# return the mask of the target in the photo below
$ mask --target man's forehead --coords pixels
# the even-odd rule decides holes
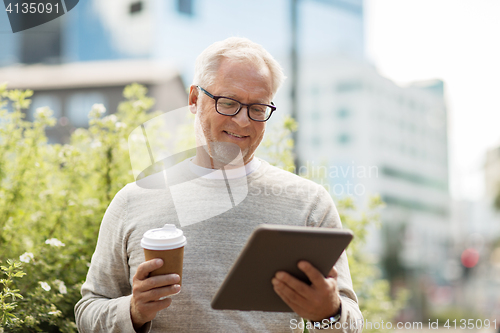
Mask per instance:
[[[230,78],[236,78],[245,77],[251,79],[270,80],[271,76],[271,73],[268,67],[265,63],[254,63],[247,60],[243,61],[223,60],[220,65],[216,74],[216,78],[220,76]]]
[[[241,89],[247,90],[253,94],[257,94],[263,97],[272,96],[272,82],[271,74],[268,67],[264,64],[256,64],[249,62],[231,62],[226,60],[220,67],[215,77],[215,81],[213,85],[212,89],[217,90],[211,93],[228,97],[237,97]]]

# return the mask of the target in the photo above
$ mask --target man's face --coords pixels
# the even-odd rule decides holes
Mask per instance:
[[[262,140],[265,130],[265,122],[257,122],[248,118],[247,108],[243,107],[236,116],[227,116],[217,113],[215,109],[215,101],[195,87],[191,86],[189,101],[191,111],[196,113],[204,135],[207,143],[214,142],[230,143],[235,144],[240,148],[245,165],[252,159],[255,151]],[[271,75],[267,66],[260,67],[250,63],[242,63],[223,60],[219,68],[214,84],[209,87],[202,87],[214,96],[221,96],[233,98],[245,104],[256,103],[270,104],[272,96],[272,82]],[[213,157],[213,151],[209,154]]]

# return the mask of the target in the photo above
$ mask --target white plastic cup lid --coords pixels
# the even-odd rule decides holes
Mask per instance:
[[[176,226],[172,224],[165,224],[163,228],[152,229],[145,232],[141,241],[141,246],[146,249],[153,250],[167,250],[179,248],[186,245],[187,242],[182,230],[176,228]]]

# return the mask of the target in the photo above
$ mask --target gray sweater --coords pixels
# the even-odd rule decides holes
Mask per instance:
[[[227,193],[228,183],[223,180],[197,178],[182,162],[178,168],[190,181],[183,198],[195,197],[190,203],[192,220],[190,224],[180,223],[171,189],[143,189],[133,182],[127,185],[114,197],[103,218],[96,247],[86,281],[82,287],[82,298],[75,307],[76,322],[80,332],[134,332],[130,315],[130,302],[133,277],[139,264],[144,261],[144,254],[140,244],[143,233],[149,229],[162,227],[166,223],[173,223],[183,230],[188,242],[185,248],[182,288],[180,294],[173,296],[173,302],[168,308],[159,312],[154,320],[146,325],[145,331],[156,332],[303,332],[299,325],[301,318],[293,313],[229,311],[213,310],[210,305],[211,300],[252,232],[258,225],[264,223],[290,225],[300,225],[341,228],[340,218],[331,197],[324,188],[315,183],[270,165],[263,160],[258,170],[243,178],[232,180],[230,187],[235,193],[249,192],[243,200],[235,200],[231,209],[197,223],[192,221],[201,220],[219,200],[218,196],[194,195],[192,185],[207,193]],[[342,304],[341,322],[362,321],[362,317],[352,285],[346,254],[344,253],[335,266],[338,271],[338,283]],[[362,331],[358,325],[358,329],[348,328],[342,331]],[[175,191],[179,197],[179,187]]]

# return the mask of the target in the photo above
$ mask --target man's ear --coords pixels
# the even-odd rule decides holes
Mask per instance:
[[[190,88],[188,100],[188,106],[191,113],[196,114],[197,110],[198,96],[199,91],[195,85],[191,85]]]

